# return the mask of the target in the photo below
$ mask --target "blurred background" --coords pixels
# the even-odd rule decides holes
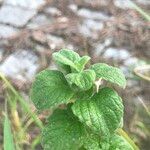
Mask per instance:
[[[4,134],[3,128],[7,113],[10,121],[11,131],[16,149],[27,150],[41,150],[39,134],[40,130],[38,121],[33,117],[33,113],[37,113],[39,118],[44,122],[46,116],[51,112],[37,112],[30,100],[29,95],[31,85],[36,73],[46,68],[56,68],[51,58],[51,54],[55,51],[65,48],[72,49],[82,55],[87,55],[92,56],[91,63],[104,62],[120,68],[124,72],[127,79],[127,85],[126,89],[120,89],[115,87],[122,97],[125,107],[124,128],[129,135],[142,150],[150,150],[150,68],[149,64],[150,60],[150,17],[147,15],[150,14],[150,0],[133,0],[134,4],[127,0],[41,0],[0,0],[0,149],[2,149],[5,141],[3,140]],[[141,9],[148,13],[146,15]]]

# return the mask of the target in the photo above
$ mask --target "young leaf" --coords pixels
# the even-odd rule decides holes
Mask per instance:
[[[31,98],[37,108],[43,110],[41,109],[46,109],[64,103],[68,103],[70,99],[73,95],[73,93],[68,84],[64,76],[61,72],[54,70],[44,70],[37,75],[35,80],[32,86],[31,94]]]
[[[13,140],[13,136],[12,135],[10,122],[8,118],[7,114],[6,114],[4,122],[4,150],[15,150],[15,148]]]
[[[108,138],[115,130],[119,127],[121,119],[123,116],[123,105],[121,99],[115,91],[110,88],[102,88],[98,93],[94,94],[94,96],[89,99],[82,100],[78,100],[73,104],[72,109],[74,114],[78,117],[80,121],[84,123],[94,131],[102,137]]]
[[[124,75],[121,70],[115,67],[113,67],[103,63],[99,63],[92,65],[91,68],[92,69],[95,71],[97,78],[101,78],[103,79],[119,85],[120,86],[124,88],[126,85],[126,80]]]
[[[84,91],[88,90],[92,87],[96,77],[96,75],[94,71],[89,69],[90,70],[86,70],[82,72],[78,73],[71,73],[66,76],[66,78],[68,82],[70,85],[75,84],[80,89]]]
[[[80,57],[76,52],[70,50],[64,49],[63,49],[58,52],[53,53],[53,55],[52,55],[54,60],[59,67],[59,64],[62,64],[64,68],[64,64],[65,65],[69,66],[78,71],[78,69],[76,65],[75,66],[75,61],[77,61],[81,58]]]
[[[88,56],[84,56],[82,57],[78,60],[75,62],[75,64],[80,71],[82,71],[87,63],[91,58]]]
[[[44,150],[78,150],[80,146],[81,148],[82,143],[82,139],[81,141],[82,136],[84,133],[85,132],[84,127],[78,120],[79,119],[75,117],[70,109],[67,110],[56,110],[50,118],[48,124],[44,129],[42,134],[43,140],[42,138],[42,143]]]

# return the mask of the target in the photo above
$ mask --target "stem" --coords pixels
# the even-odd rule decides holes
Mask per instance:
[[[135,149],[133,150],[140,150],[135,144],[133,141],[124,130],[120,128],[120,129],[117,130],[117,131],[119,134],[120,135],[125,138],[128,143]]]
[[[134,9],[142,15],[143,15],[144,18],[148,21],[150,21],[150,15],[144,11],[137,5],[133,2],[131,0],[130,2]]]
[[[2,73],[0,73],[0,77],[4,82],[6,85],[12,92],[13,93],[15,94],[17,99],[18,99],[22,106],[24,110],[28,113],[29,113],[29,114],[38,126],[42,129],[43,127],[43,123],[42,122],[35,113],[33,113],[28,105],[22,97],[14,88],[10,83],[5,77]]]

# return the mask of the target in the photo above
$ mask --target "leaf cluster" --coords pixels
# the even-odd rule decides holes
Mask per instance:
[[[51,109],[55,108],[55,110],[51,116],[49,117],[47,125],[44,128],[42,132],[42,143],[44,150],[76,150],[80,149],[93,150],[133,150],[129,143],[122,137],[116,133],[116,130],[121,127],[123,116],[123,109],[124,109],[121,98],[116,91],[109,87],[101,87],[100,84],[96,84],[98,81],[105,80],[113,84],[116,84],[124,88],[126,84],[126,80],[123,74],[120,69],[108,65],[103,63],[98,63],[91,66],[87,69],[86,66],[91,57],[87,56],[80,57],[76,52],[67,49],[63,49],[58,52],[53,53],[53,59],[58,67],[58,70],[45,70],[41,72],[37,75],[35,80],[32,86],[31,94],[31,98],[35,105],[37,109],[42,110],[47,109]],[[58,107],[61,104],[65,104],[67,107],[63,110]]]

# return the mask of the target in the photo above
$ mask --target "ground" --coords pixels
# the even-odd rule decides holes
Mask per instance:
[[[148,108],[150,107],[149,91],[150,87],[150,83],[135,76],[133,72],[134,68],[137,66],[143,65],[149,62],[150,54],[150,25],[148,21],[129,5],[129,0],[95,0],[91,1],[85,0],[28,0],[0,0],[0,67],[0,71],[10,80],[13,85],[29,103],[29,90],[36,74],[40,71],[46,68],[55,68],[51,56],[52,52],[65,48],[71,49],[76,51],[82,55],[86,54],[92,57],[91,63],[100,62],[105,62],[111,65],[121,68],[125,74],[127,79],[127,86],[125,90],[115,87],[122,96],[125,107],[125,112],[124,127],[137,144],[144,150],[148,150],[150,146],[149,144],[150,134],[150,120],[147,115],[145,107]],[[0,115],[2,115],[3,105],[6,99],[5,87],[1,81],[0,94],[0,101],[2,105],[0,107]],[[150,7],[150,0],[136,0],[135,2],[142,8],[149,13]],[[36,136],[38,132],[37,126],[34,132],[30,129],[28,142],[32,141],[32,138]],[[2,131],[0,128],[0,142],[2,145]],[[23,149],[29,149],[28,144],[23,144],[25,145]],[[40,150],[40,147],[35,148]]]

